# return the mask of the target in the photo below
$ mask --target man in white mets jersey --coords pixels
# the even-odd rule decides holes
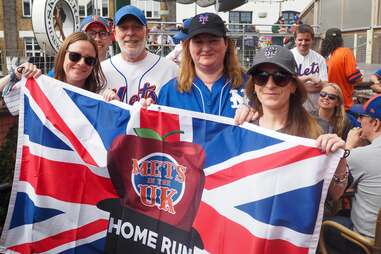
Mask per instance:
[[[115,15],[115,37],[121,50],[120,53],[102,62],[101,66],[107,80],[107,87],[115,91],[120,99],[122,101],[132,105],[135,102],[143,98],[152,98],[155,103],[162,84],[166,83],[177,75],[178,67],[175,63],[155,54],[149,53],[145,47],[148,33],[147,22],[143,11],[134,6],[128,5],[118,10]]]
[[[304,24],[300,24],[296,29],[294,37],[295,39],[296,47],[291,50],[297,63],[297,74],[300,79],[304,82],[306,89],[308,93],[308,98],[304,105],[304,106],[309,113],[316,114],[318,113],[318,105],[319,93],[323,86],[323,82],[328,80],[327,67],[325,59],[320,54],[315,51],[311,49],[314,38],[314,33],[313,29],[310,25]]]

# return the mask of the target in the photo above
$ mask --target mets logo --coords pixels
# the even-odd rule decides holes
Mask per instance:
[[[242,104],[246,104],[245,102],[245,98],[241,95],[237,89],[232,89],[231,91],[230,89],[231,98],[230,96],[231,106],[233,108],[237,108]],[[241,91],[242,95],[244,93],[244,89],[242,89]]]
[[[204,24],[202,25],[206,24],[207,21],[208,23],[208,16],[206,15],[199,15],[199,17],[198,15],[199,23]]]
[[[270,58],[274,57],[277,53],[278,51],[279,50],[275,47],[270,46],[266,48],[264,54],[265,52],[265,57]]]
[[[139,160],[137,159],[132,159],[132,171],[131,182],[136,194],[140,197],[142,204],[148,207],[155,207],[160,210],[168,212],[176,215],[175,206],[182,199],[185,189],[186,171],[188,169],[184,166],[178,164],[170,155],[162,153],[152,153]]]

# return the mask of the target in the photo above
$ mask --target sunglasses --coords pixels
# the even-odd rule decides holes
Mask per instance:
[[[333,101],[338,99],[338,96],[334,94],[331,94],[323,91],[321,92],[320,93],[320,97],[324,98],[328,97],[328,99]]]
[[[271,76],[275,84],[280,87],[286,87],[292,78],[292,75],[284,72],[278,71],[271,73],[264,71],[257,71],[252,74],[252,76],[255,84],[261,86],[265,86],[267,83],[270,77]]]
[[[75,52],[67,51],[68,52],[69,60],[73,62],[78,62],[83,58],[84,58],[84,62],[89,66],[94,66],[96,64],[97,60],[97,58],[95,57],[87,56],[83,56],[79,53]]]
[[[105,38],[110,35],[110,33],[105,31],[101,31],[97,32],[97,31],[90,30],[90,31],[85,32],[91,37],[94,39],[95,39],[98,34],[100,38]]]

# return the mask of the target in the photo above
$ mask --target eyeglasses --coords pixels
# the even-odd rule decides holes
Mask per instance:
[[[95,39],[98,34],[99,36],[99,37],[103,39],[104,38],[105,38],[110,35],[110,33],[105,31],[101,31],[97,32],[98,31],[89,30],[91,31],[87,31],[86,34],[88,34],[91,38]]]
[[[78,62],[83,58],[84,58],[84,62],[89,66],[94,66],[96,64],[97,60],[97,58],[95,57],[87,56],[83,56],[79,53],[75,52],[67,51],[68,52],[69,60],[73,62]]]
[[[324,98],[328,97],[328,99],[333,101],[338,99],[338,96],[334,94],[331,94],[323,91],[321,92],[320,93],[320,97]]]
[[[271,75],[275,84],[280,87],[286,87],[292,78],[292,75],[284,72],[278,71],[271,73],[264,71],[257,71],[252,74],[253,79],[255,84],[261,86],[265,86],[267,83]]]

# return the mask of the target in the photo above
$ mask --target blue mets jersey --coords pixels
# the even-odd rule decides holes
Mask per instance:
[[[237,107],[244,102],[244,87],[243,85],[237,89],[232,88],[231,80],[225,79],[227,77],[223,76],[214,83],[211,90],[206,86],[202,80],[197,77],[193,80],[191,90],[188,92],[180,92],[178,89],[178,83],[176,77],[163,86],[158,97],[158,104],[168,106],[189,110],[228,117],[234,117]]]

